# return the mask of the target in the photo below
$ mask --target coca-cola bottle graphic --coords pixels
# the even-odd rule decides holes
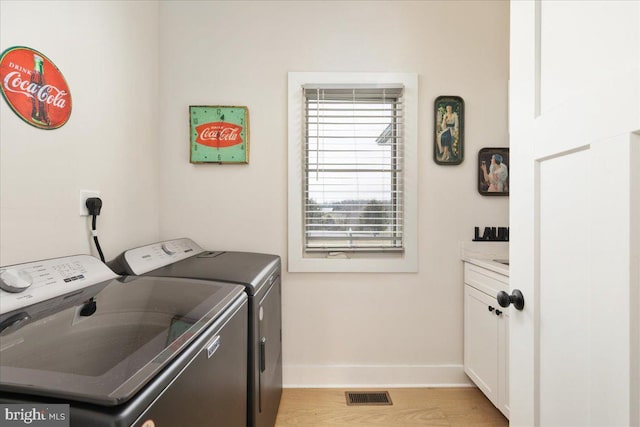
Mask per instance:
[[[50,122],[47,111],[47,106],[45,102],[48,95],[40,92],[40,88],[45,85],[43,65],[44,65],[43,58],[34,54],[34,69],[31,75],[31,83],[36,85],[38,89],[34,95],[33,93],[32,104],[32,113],[31,117],[34,121],[49,126]]]

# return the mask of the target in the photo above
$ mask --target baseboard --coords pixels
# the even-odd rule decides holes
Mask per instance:
[[[464,372],[462,365],[314,365],[284,365],[283,370],[284,388],[323,388],[364,387],[461,387],[474,386]]]

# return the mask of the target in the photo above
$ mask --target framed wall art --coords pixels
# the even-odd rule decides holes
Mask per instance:
[[[457,96],[438,96],[434,103],[434,160],[437,164],[444,165],[456,165],[461,164],[464,159],[464,102],[462,98]]]
[[[190,124],[190,163],[249,164],[249,115],[248,108],[243,106],[189,106]]]
[[[484,148],[479,151],[478,158],[478,190],[480,194],[487,196],[509,196],[509,148]]]

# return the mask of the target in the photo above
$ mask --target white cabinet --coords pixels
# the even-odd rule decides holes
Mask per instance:
[[[504,267],[492,269],[491,263],[487,263],[487,268],[468,262],[464,262],[464,371],[478,387],[505,416],[509,418],[509,353],[509,308],[501,308],[496,299],[497,292],[508,291],[508,276],[502,274]]]

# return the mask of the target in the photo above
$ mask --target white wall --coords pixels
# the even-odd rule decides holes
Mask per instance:
[[[480,148],[508,146],[507,107],[509,4],[503,1],[357,2],[272,1],[250,2],[180,2],[162,2],[160,6],[161,89],[160,134],[160,209],[162,238],[189,236],[208,249],[247,250],[281,254],[285,266],[283,292],[283,327],[285,379],[286,385],[375,384],[442,384],[467,382],[462,369],[463,286],[458,244],[473,237],[473,227],[508,224],[508,198],[480,196],[477,192],[477,153]],[[288,71],[349,71],[418,72],[420,81],[419,166],[419,274],[290,274],[286,273],[287,191],[287,75]],[[248,105],[250,112],[250,165],[193,165],[189,164],[188,105]],[[466,100],[465,161],[461,166],[438,166],[432,161],[433,101],[438,95],[460,95]]]
[[[91,251],[87,219],[77,215],[79,189],[101,190],[104,206],[97,224],[107,260],[126,248],[166,238],[190,236],[207,248],[261,251],[281,254],[286,267],[287,186],[287,71],[374,71],[417,72],[420,77],[419,146],[420,182],[419,220],[420,272],[414,274],[284,274],[283,305],[285,382],[290,385],[335,384],[441,384],[466,382],[462,369],[462,268],[459,259],[459,241],[472,239],[474,225],[507,225],[508,199],[479,196],[476,190],[476,154],[481,147],[507,146],[508,10],[507,2],[160,2],[35,2],[3,0],[0,4],[0,50],[19,44],[32,47],[48,55],[64,73],[74,101],[70,122],[58,130],[43,131],[24,124],[3,101],[0,110],[0,265]],[[250,165],[190,165],[188,159],[188,104],[248,105],[251,119]],[[432,159],[433,101],[439,95],[462,95],[466,105],[465,162],[459,167],[436,166]]]
[[[0,1],[0,51],[16,45],[32,47],[48,56],[61,70],[70,88],[73,104],[71,118],[61,129],[45,131],[30,126],[20,120],[4,101],[0,101],[0,265],[93,251],[87,217],[79,217],[79,189],[100,190],[104,204],[97,226],[107,260],[129,247],[159,239],[158,130],[158,2],[68,1]]]

